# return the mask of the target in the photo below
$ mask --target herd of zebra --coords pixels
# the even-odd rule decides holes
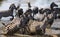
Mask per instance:
[[[22,8],[18,8],[21,6],[18,5],[17,7],[13,4],[10,6],[8,11],[0,12],[0,18],[3,17],[12,16],[13,17],[11,22],[6,25],[3,23],[1,23],[5,26],[5,30],[7,30],[6,33],[7,34],[11,34],[9,35],[16,33],[18,31],[20,31],[20,33],[25,34],[43,34],[47,31],[44,30],[49,26],[49,29],[53,23],[55,19],[59,19],[60,17],[60,8],[58,8],[58,5],[53,2],[50,4],[50,8],[45,8],[47,9],[42,8],[40,9],[37,7],[35,7],[32,11],[31,7],[32,7],[29,1],[28,3],[28,8],[29,6],[28,11],[27,9],[25,13],[24,13]],[[17,9],[16,14],[16,15],[14,19],[13,12],[14,8],[16,11]]]

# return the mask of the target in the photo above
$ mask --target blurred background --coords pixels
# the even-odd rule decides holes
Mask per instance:
[[[56,4],[60,5],[59,2],[60,4],[60,0],[0,0],[0,11],[7,10],[8,10],[10,5],[13,3],[17,6],[19,3],[21,6],[22,9],[23,7],[24,12],[27,8],[27,2],[30,2],[32,6],[32,8],[36,6],[40,8],[48,8],[51,3],[51,2],[55,2]],[[60,7],[60,6],[59,5],[59,7]]]

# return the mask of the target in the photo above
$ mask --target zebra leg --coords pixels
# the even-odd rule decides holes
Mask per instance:
[[[27,34],[27,31],[25,27],[23,28],[22,29],[22,34]]]
[[[21,30],[21,34],[25,34],[25,29],[23,27]]]
[[[42,30],[39,24],[36,28],[36,34],[38,34],[42,35],[43,33],[42,34]]]
[[[28,26],[27,26],[23,29],[25,29],[25,34],[30,34],[30,30]]]

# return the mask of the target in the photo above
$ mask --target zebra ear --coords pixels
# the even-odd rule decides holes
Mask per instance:
[[[28,7],[31,8],[31,5],[29,1],[28,3]]]
[[[17,4],[19,5],[16,7],[17,11],[20,7],[20,4]]]

